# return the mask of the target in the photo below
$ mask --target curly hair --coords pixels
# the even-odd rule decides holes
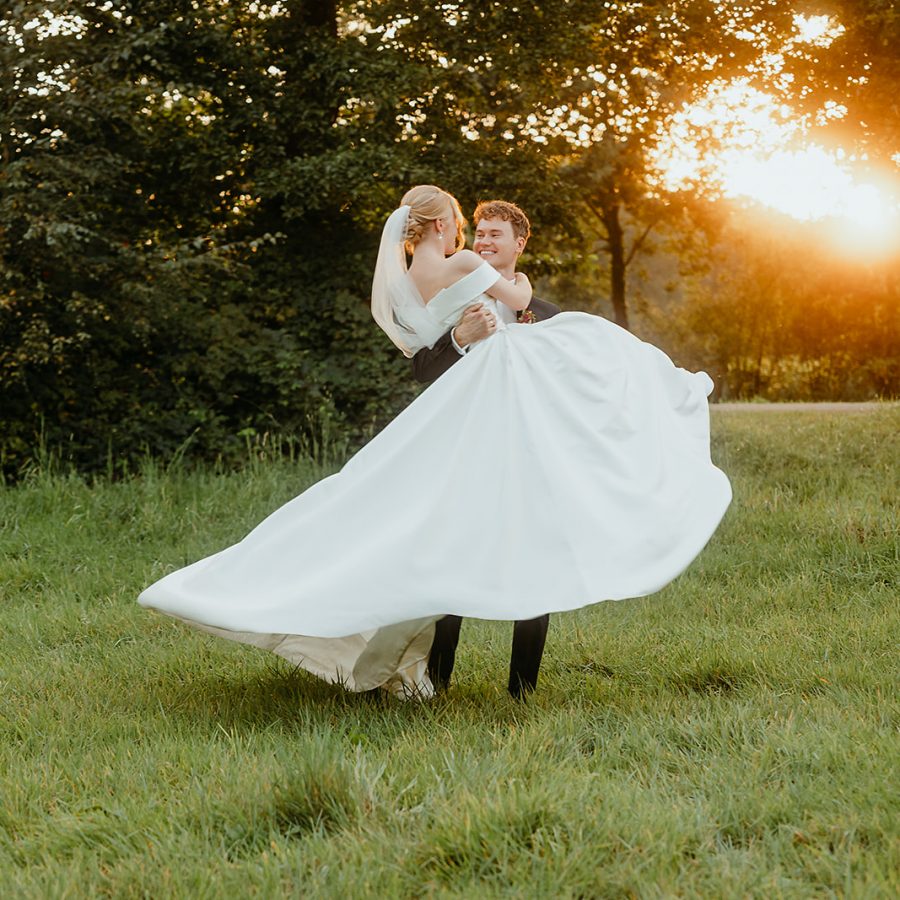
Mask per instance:
[[[516,204],[501,200],[479,201],[473,215],[473,220],[476,227],[482,219],[498,219],[510,222],[515,238],[522,238],[527,241],[531,234],[530,223],[526,215]]]

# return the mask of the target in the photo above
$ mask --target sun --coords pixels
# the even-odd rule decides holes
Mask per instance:
[[[834,238],[843,246],[872,255],[900,246],[900,191],[886,178],[875,179],[862,171],[864,161],[812,141],[792,110],[742,79],[713,84],[702,99],[678,111],[662,134],[653,155],[660,189],[672,191],[697,186],[709,195],[756,204],[804,222],[829,221]],[[805,21],[804,40],[831,40],[827,16]],[[844,109],[833,103],[822,114],[841,118]]]

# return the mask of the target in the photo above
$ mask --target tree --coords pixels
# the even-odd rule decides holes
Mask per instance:
[[[660,188],[652,153],[678,110],[713,82],[743,71],[767,79],[759,54],[790,43],[794,10],[770,0],[734,5],[705,0],[600,4],[586,0],[509,3],[461,0],[412,8],[400,0],[229,2],[225,0],[52,0],[43,4],[16,0],[0,20],[0,62],[8,76],[0,92],[0,442],[12,471],[26,458],[38,432],[86,468],[144,451],[170,455],[190,437],[190,452],[209,458],[241,449],[242,434],[267,430],[303,433],[316,418],[336,419],[360,440],[414,396],[406,365],[371,324],[367,299],[381,223],[411,183],[435,181],[458,195],[466,208],[493,195],[521,202],[537,225],[528,265],[533,274],[606,268],[616,320],[628,325],[627,282],[632,266],[662,227],[679,218],[692,192],[674,195]]]
[[[663,311],[657,308],[650,313],[654,342],[671,350],[678,365],[705,369],[714,377],[720,397],[728,399],[815,400],[833,399],[858,400],[893,397],[900,393],[900,369],[895,350],[900,337],[900,258],[868,260],[834,252],[821,224],[781,220],[722,204],[715,236],[706,249],[707,265],[686,278],[683,296]]]
[[[195,452],[213,456],[240,447],[246,429],[303,432],[311,419],[332,414],[362,435],[413,394],[405,369],[371,327],[365,302],[377,234],[347,198],[372,196],[372,172],[392,140],[369,130],[371,154],[360,153],[361,130],[340,120],[355,92],[354,71],[369,92],[386,91],[394,70],[382,60],[370,64],[356,41],[340,39],[335,5],[292,2],[279,8],[247,3],[88,3],[16,3],[2,22],[2,63],[11,76],[2,93],[0,195],[2,302],[0,309],[3,451],[12,470],[27,455],[37,432],[87,468],[104,465],[109,453],[126,459],[145,450],[169,454],[192,434]]]
[[[369,28],[384,43],[400,47],[412,57],[430,61],[439,75],[420,118],[409,127],[421,139],[445,137],[434,119],[459,129],[472,139],[468,157],[483,167],[485,159],[506,159],[506,168],[527,181],[512,196],[523,196],[545,226],[553,223],[561,230],[554,254],[583,260],[594,251],[605,255],[609,266],[610,299],[617,323],[628,327],[626,275],[629,266],[645,246],[651,231],[676,212],[680,198],[661,191],[651,154],[678,110],[711,83],[747,71],[772,42],[784,38],[794,26],[791,12],[770,0],[736,6],[702,1],[597,4],[583,0],[519,3],[446,3],[409,14],[408,4],[388,1],[363,5],[379,22]],[[505,183],[498,169],[487,165],[485,169]],[[533,171],[540,175],[536,183],[527,177]]]
[[[788,71],[795,77],[794,95],[804,111],[812,118],[829,103],[847,111],[843,116],[829,118],[823,125],[834,141],[867,156],[874,164],[896,173],[897,155],[900,151],[900,107],[897,90],[900,79],[900,9],[890,0],[808,0],[798,4],[798,11],[810,16],[829,16],[836,31],[826,33],[811,51],[792,60]]]

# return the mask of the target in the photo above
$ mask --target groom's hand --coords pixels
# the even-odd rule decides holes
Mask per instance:
[[[482,302],[466,309],[459,323],[453,330],[453,337],[461,349],[485,338],[496,331],[497,324],[494,314],[486,308]]]

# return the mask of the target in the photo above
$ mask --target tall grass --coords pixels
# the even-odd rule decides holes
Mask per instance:
[[[375,701],[317,682],[270,655],[205,636],[136,607],[138,591],[165,571],[234,542],[269,511],[327,472],[330,465],[254,454],[244,473],[164,469],[150,463],[129,478],[94,482],[36,467],[24,484],[0,491],[0,895],[13,897],[434,896],[618,897],[623,896],[893,897],[900,894],[900,741],[898,737],[898,407],[857,414],[720,412],[714,416],[715,458],[734,480],[735,501],[716,537],[686,574],[655,596],[553,617],[538,692],[524,705],[508,699],[504,687],[511,631],[509,624],[466,621],[453,685],[446,695],[424,704]]]

